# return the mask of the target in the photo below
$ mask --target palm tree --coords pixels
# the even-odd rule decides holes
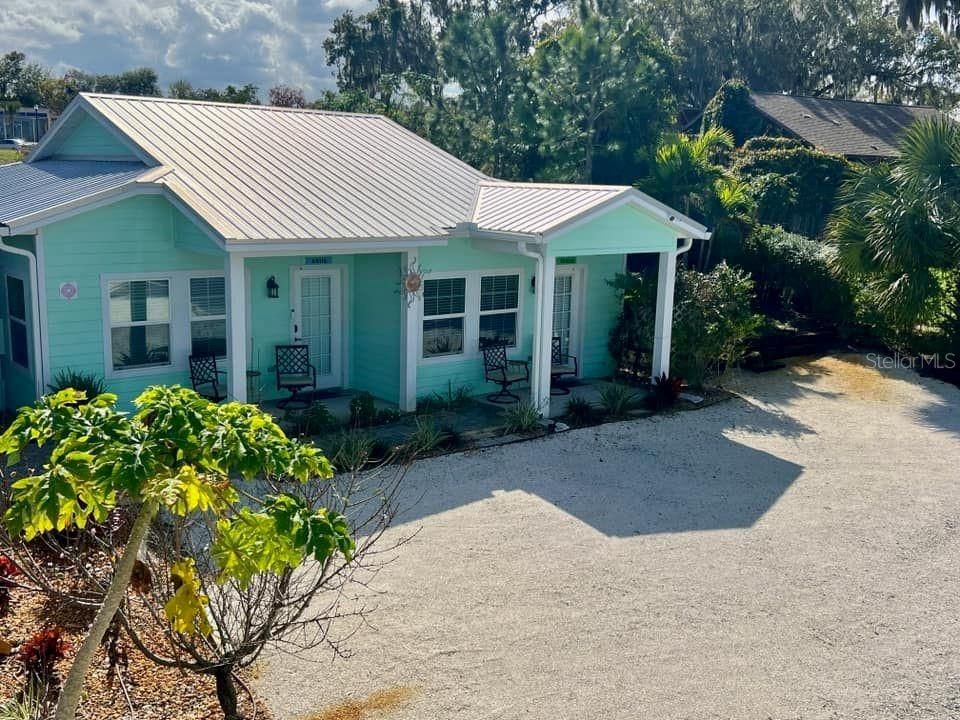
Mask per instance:
[[[909,331],[929,317],[933,304],[942,299],[942,285],[937,273],[960,271],[960,126],[944,117],[915,123],[907,132],[900,148],[900,154],[891,164],[862,169],[841,188],[837,209],[828,222],[827,238],[837,246],[836,269],[865,283],[875,296],[878,308],[898,330]],[[950,300],[954,316],[960,320],[960,291]]]
[[[654,156],[650,176],[639,184],[641,188],[668,205],[681,208],[684,213],[717,229],[728,220],[734,222],[755,209],[746,186],[730,177],[719,161],[736,146],[731,132],[718,127],[711,127],[698,135],[670,134],[663,137]],[[709,264],[712,242],[700,242],[697,265],[704,268]]]

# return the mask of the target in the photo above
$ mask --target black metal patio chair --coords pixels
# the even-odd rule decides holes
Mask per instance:
[[[512,360],[507,357],[507,346],[503,343],[487,343],[481,349],[483,357],[485,380],[500,386],[500,391],[486,397],[491,403],[504,404],[519,402],[520,398],[509,389],[516,383],[529,382],[529,364],[525,361]]]
[[[276,373],[277,389],[290,391],[291,395],[277,403],[278,407],[285,408],[292,402],[301,403],[308,408],[312,400],[299,396],[306,389],[316,390],[316,369],[310,362],[308,346],[303,344],[298,345],[279,345],[275,347],[276,359]]]
[[[565,395],[570,394],[570,389],[561,383],[562,378],[566,376],[576,377],[579,371],[577,357],[563,352],[561,338],[553,336],[551,350],[551,395]]]
[[[217,368],[216,356],[212,354],[201,354],[199,355],[190,355],[188,359],[191,383],[194,390],[202,396],[214,402],[219,402],[225,398],[226,394],[221,386],[220,375],[226,376],[225,372]]]

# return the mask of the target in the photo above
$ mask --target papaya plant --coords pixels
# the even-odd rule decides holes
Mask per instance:
[[[117,549],[113,572],[89,632],[80,645],[56,706],[56,720],[73,720],[79,704],[83,682],[101,642],[126,597],[143,543],[160,512],[170,518],[202,517],[212,533],[210,549],[220,584],[243,588],[255,575],[284,575],[308,561],[324,564],[337,555],[349,562],[356,548],[345,515],[309,503],[300,495],[279,492],[258,497],[254,480],[265,478],[303,484],[312,479],[330,479],[334,471],[319,449],[287,438],[270,416],[251,405],[235,403],[216,405],[183,387],[149,387],[134,402],[137,410],[132,415],[117,409],[117,396],[107,393],[88,400],[84,392],[65,388],[22,410],[0,439],[0,453],[15,464],[30,443],[49,450],[49,457],[40,472],[13,482],[4,521],[10,534],[29,541],[41,535],[104,522],[114,509],[124,506],[135,516],[123,549]],[[213,642],[207,608],[209,601],[195,560],[186,552],[169,565],[170,592],[162,608],[171,632],[182,637],[195,636]],[[218,694],[229,678],[217,677]],[[235,703],[224,714],[236,716]]]

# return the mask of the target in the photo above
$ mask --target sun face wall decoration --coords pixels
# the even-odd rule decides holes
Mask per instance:
[[[412,261],[409,266],[403,270],[401,283],[402,293],[409,308],[422,294],[424,276],[426,272],[418,262]]]

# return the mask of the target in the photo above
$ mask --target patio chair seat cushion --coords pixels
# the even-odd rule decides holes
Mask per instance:
[[[287,386],[300,385],[305,386],[309,386],[313,384],[313,379],[311,375],[307,373],[303,373],[301,374],[283,374],[279,375],[279,380],[282,385]]]
[[[556,363],[551,365],[551,372],[554,374],[575,374],[577,370],[575,365],[571,363]]]
[[[525,380],[527,379],[527,373],[523,371],[515,370],[517,371],[507,371],[505,374],[505,380],[509,382],[515,382]]]

